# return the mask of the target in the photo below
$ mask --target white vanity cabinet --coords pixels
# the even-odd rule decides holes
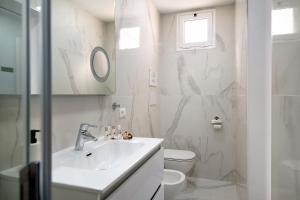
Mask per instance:
[[[112,194],[108,196],[107,200],[151,200],[159,189],[162,182],[163,176],[163,170],[164,166],[163,153],[162,149],[155,154],[132,175],[115,190]]]

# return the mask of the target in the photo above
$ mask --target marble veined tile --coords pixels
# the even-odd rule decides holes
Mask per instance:
[[[299,68],[300,62],[300,58],[298,54],[300,50],[300,41],[296,41],[276,42],[273,43],[273,57],[272,55],[273,61],[273,94],[278,95],[300,95],[300,89],[299,85],[300,81],[300,66]]]
[[[233,170],[234,170],[235,160],[235,146],[234,129],[232,126],[232,110],[231,99],[224,96],[194,96],[190,97],[180,96],[161,96],[161,105],[164,109],[160,116],[161,122],[161,133],[165,139],[164,145],[168,148],[173,148],[177,149],[190,150],[196,153],[196,165],[194,171],[194,176],[216,179],[221,179]],[[222,130],[214,130],[210,122],[216,114],[218,116],[224,121]]]

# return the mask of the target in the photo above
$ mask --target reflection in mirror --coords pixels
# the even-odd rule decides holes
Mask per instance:
[[[98,95],[96,94],[108,95],[113,94],[115,90],[115,37],[114,8],[114,1],[100,0],[52,0],[52,45],[53,59],[52,63],[53,75],[53,93],[65,95]],[[91,54],[95,47],[101,47],[106,55],[100,53],[95,54],[95,65],[91,71]],[[102,59],[103,55],[106,59]]]
[[[115,93],[115,33],[114,10],[114,0],[52,0],[52,58],[52,90],[54,95],[109,95]],[[99,78],[104,73],[109,75],[103,79],[96,79],[90,65],[90,59],[91,53],[95,47],[102,47],[106,51],[109,61],[110,67],[106,69],[95,68],[95,74],[99,74]],[[32,94],[39,94],[37,81],[32,84]],[[39,74],[37,70],[32,70],[34,74],[31,75],[37,78]],[[107,61],[103,60],[103,64]],[[99,57],[97,53],[97,58]],[[110,73],[105,73],[107,71]]]
[[[11,95],[21,95],[22,91],[22,87],[21,78],[26,72],[24,68],[24,63],[21,62],[22,58],[23,45],[22,38],[23,31],[22,28],[22,6],[21,1],[13,0],[0,0],[0,45],[1,46],[0,53],[0,94]],[[31,25],[31,34],[35,34],[37,28],[35,28],[38,20],[39,13],[35,1],[31,3],[30,15]],[[32,40],[31,43],[31,48],[32,54],[36,53],[36,46],[37,42]],[[35,35],[34,39],[39,38],[39,37]]]
[[[100,47],[97,47],[92,51],[90,60],[91,70],[94,76],[94,78],[100,82],[105,82],[109,76],[110,72],[110,64],[109,57],[107,53],[104,49]]]
[[[20,94],[20,71],[21,69],[20,64],[21,54],[20,56],[21,46],[22,24],[21,5],[14,1],[9,2],[7,1],[0,1],[0,25],[1,29],[0,34],[0,47],[1,45],[0,54],[0,94]]]

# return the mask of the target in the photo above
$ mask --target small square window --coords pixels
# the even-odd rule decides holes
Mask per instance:
[[[294,12],[293,8],[284,8],[286,9],[281,9],[273,10],[272,13],[272,35],[280,35],[293,34],[294,32]]]
[[[177,15],[177,50],[203,49],[207,48],[211,48],[215,47],[215,10],[207,10],[203,11],[184,13]]]
[[[198,20],[193,20],[185,21],[184,24],[184,41],[186,44],[191,43],[196,43],[207,42],[208,40],[208,20],[206,19],[202,19]]]
[[[121,28],[120,31],[119,48],[120,50],[131,49],[135,49],[140,47],[140,27],[132,27],[130,28]]]

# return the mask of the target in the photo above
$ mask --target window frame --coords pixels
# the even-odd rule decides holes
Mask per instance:
[[[202,10],[198,11],[188,12],[177,14],[177,33],[176,50],[178,51],[187,50],[200,49],[204,49],[215,48],[216,46],[216,10],[214,9],[210,9],[208,10]],[[208,40],[205,42],[185,43],[184,40],[185,37],[184,32],[184,23],[187,21],[200,20],[202,19],[207,19],[208,21]],[[197,16],[193,15],[197,14]]]

